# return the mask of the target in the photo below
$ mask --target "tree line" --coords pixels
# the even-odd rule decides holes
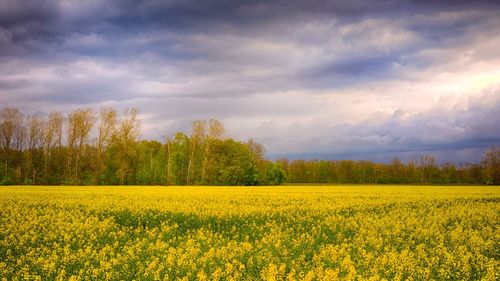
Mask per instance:
[[[377,163],[369,161],[286,160],[269,161],[264,156],[265,148],[253,140],[239,141],[226,137],[224,125],[216,119],[192,121],[190,134],[179,132],[161,142],[153,140],[140,140],[141,126],[137,109],[126,109],[120,116],[115,108],[103,107],[98,112],[90,108],[79,108],[66,115],[55,111],[44,117],[38,115],[26,116],[17,108],[3,108],[0,112],[0,184],[77,185],[278,185],[284,183],[391,183],[428,184],[500,184],[500,148],[494,145],[486,151],[482,163],[457,166],[451,163],[439,166],[432,155],[423,155],[419,161],[403,162],[397,158],[388,163]]]
[[[377,163],[365,160],[361,161],[342,160],[338,161],[320,160],[311,160],[313,161],[279,159],[277,162],[284,168],[288,183],[348,183],[395,184],[500,184],[500,147],[494,145],[485,151],[482,162],[478,164],[465,164],[458,166],[452,163],[447,163],[437,166],[435,158],[431,155],[423,155],[419,161],[409,161],[404,164],[398,157],[387,163]]]
[[[275,163],[264,158],[264,147],[252,140],[242,142],[226,137],[223,124],[216,119],[192,121],[191,135],[180,132],[162,142],[151,140],[140,140],[140,122],[137,109],[126,109],[120,117],[115,108],[104,107],[97,112],[91,108],[81,108],[73,111],[66,116],[59,112],[51,112],[46,118],[39,115],[25,116],[18,108],[3,108],[0,112],[0,184],[79,185],[273,185],[283,183],[285,178],[283,170]]]

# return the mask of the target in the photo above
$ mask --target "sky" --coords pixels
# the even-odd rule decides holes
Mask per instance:
[[[500,1],[374,1],[368,0],[334,1],[299,0],[267,1],[218,1],[160,0],[142,1],[0,0],[0,107],[17,107],[27,114],[45,115],[54,110],[66,113],[77,108],[111,106],[121,110],[130,107],[139,108],[142,124],[142,138],[162,140],[178,131],[189,133],[190,122],[199,119],[217,118],[225,124],[227,135],[239,140],[253,139],[265,145],[268,156],[313,159],[365,159],[385,162],[397,156],[405,160],[418,159],[419,155],[431,153],[441,162],[478,162],[485,148],[500,141]]]

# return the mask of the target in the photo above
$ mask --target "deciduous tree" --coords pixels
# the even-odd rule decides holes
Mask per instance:
[[[49,114],[45,127],[45,134],[43,148],[44,146],[44,168],[43,168],[45,180],[46,184],[50,182],[51,175],[49,175],[48,168],[51,163],[53,168],[51,172],[52,174],[56,174],[57,182],[61,182],[61,176],[63,168],[62,157],[62,145],[63,128],[64,116],[59,112],[54,111]]]
[[[0,145],[2,149],[4,161],[4,179],[8,177],[8,173],[9,159],[12,153],[11,149],[15,138],[24,137],[24,135],[20,132],[22,129],[24,118],[24,116],[19,109],[13,108],[4,108],[0,113]]]
[[[208,130],[207,135],[204,139],[204,147],[203,156],[202,173],[201,182],[205,184],[206,170],[210,156],[211,143],[216,140],[221,140],[225,132],[225,129],[223,125],[220,121],[213,119],[208,120]]]
[[[68,137],[69,161],[70,165],[74,160],[74,176],[72,181],[75,185],[79,184],[80,180],[80,167],[83,149],[88,144],[90,131],[95,123],[96,119],[96,115],[94,111],[90,108],[82,108],[74,111],[69,115],[68,132]]]
[[[37,173],[36,164],[36,160],[37,150],[43,145],[44,139],[44,133],[45,121],[37,115],[29,116],[27,120],[28,142],[28,172],[31,176],[30,182],[33,184],[37,183],[36,177]]]
[[[493,145],[485,151],[483,158],[483,164],[486,168],[487,177],[488,179],[488,183],[496,185],[500,185],[500,146],[494,145]]]
[[[118,131],[116,137],[116,142],[118,149],[118,167],[117,171],[120,184],[123,185],[126,183],[126,178],[128,174],[134,172],[132,171],[135,152],[134,146],[139,138],[140,132],[140,123],[138,117],[138,110],[134,108],[129,108],[124,111],[123,117],[118,127]]]
[[[115,109],[110,107],[103,107],[100,111],[99,118],[98,129],[96,141],[96,153],[94,167],[94,180],[95,184],[100,184],[100,177],[103,169],[104,159],[103,159],[109,147],[116,138],[117,130],[117,126],[118,122],[117,113]]]
[[[196,120],[191,123],[192,127],[191,126],[190,149],[189,156],[187,173],[186,182],[187,185],[191,184],[194,182],[192,178],[197,178],[192,176],[194,173],[196,156],[201,155],[203,145],[206,134],[206,128],[207,122],[204,120]]]

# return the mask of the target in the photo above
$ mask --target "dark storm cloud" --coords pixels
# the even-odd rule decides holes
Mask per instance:
[[[399,19],[418,14],[427,15],[437,13],[458,12],[474,10],[487,11],[498,7],[498,1],[424,1],[380,1],[375,4],[371,1],[217,1],[71,1],[64,3],[46,0],[42,1],[13,1],[5,0],[1,2],[0,15],[0,27],[11,35],[14,42],[19,43],[34,40],[46,41],[51,40],[56,41],[73,33],[88,34],[103,34],[112,38],[161,30],[177,33],[215,33],[228,31],[227,26],[238,27],[235,32],[239,33],[243,31],[251,32],[253,26],[258,28],[257,32],[265,31],[267,25],[282,21],[292,24],[313,19],[325,20],[334,19],[342,23],[350,23],[359,21],[365,18],[376,18]],[[480,23],[481,12],[474,15],[451,22],[443,22],[436,24],[428,23],[429,19],[411,23],[409,27],[431,36],[450,36],[473,24]]]
[[[400,66],[403,62],[403,59],[399,56],[393,54],[389,55],[361,56],[357,56],[346,58],[340,58],[317,68],[312,71],[308,75],[316,82],[322,78],[328,78],[330,83],[323,86],[334,87],[339,87],[344,85],[348,86],[355,82],[375,80],[386,77],[390,74],[394,77],[398,76],[396,66]]]
[[[3,28],[10,29],[14,29],[21,26],[27,26],[36,27],[36,25],[42,25],[54,22],[58,17],[58,6],[56,2],[52,1],[31,1],[22,0],[18,1],[2,1],[0,4],[0,24]]]
[[[436,103],[436,97],[443,95],[479,96],[483,88],[500,82],[494,78],[500,58],[497,48],[500,43],[500,1],[321,1],[317,0],[191,1],[56,1],[0,0],[0,106],[19,106],[31,113],[44,108],[66,111],[81,106],[113,105],[121,109],[128,106],[139,107],[145,118],[145,136],[157,138],[158,132],[187,127],[193,118],[221,118],[238,137],[256,137],[274,152],[316,152],[335,151],[344,155],[373,153],[474,149],[499,141],[491,120],[498,120],[500,108],[497,100],[487,105],[473,102],[461,111],[452,111],[450,118],[439,114],[445,106]],[[401,118],[387,113],[395,111],[412,117]],[[473,76],[470,83],[459,84]]]

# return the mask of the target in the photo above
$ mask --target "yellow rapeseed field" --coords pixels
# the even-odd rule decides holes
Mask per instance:
[[[499,241],[500,187],[448,186],[345,186],[222,187],[0,187],[0,280],[253,280],[257,279],[272,280],[390,280],[469,279],[500,280],[500,252]]]

